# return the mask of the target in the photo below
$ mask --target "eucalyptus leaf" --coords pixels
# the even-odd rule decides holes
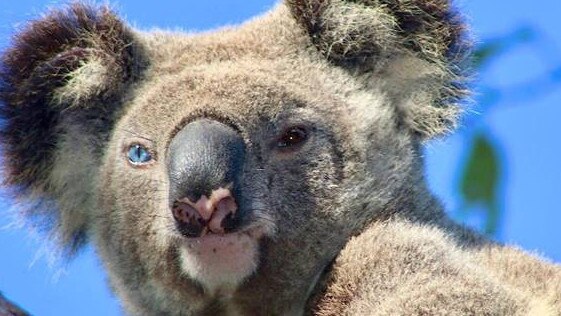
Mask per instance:
[[[516,45],[533,41],[536,37],[535,31],[530,27],[525,26],[518,29],[511,33],[511,34],[488,41],[477,46],[472,55],[472,62],[474,67],[480,70],[484,67],[488,65],[490,61],[508,51],[512,50]]]
[[[460,179],[460,193],[463,199],[466,208],[476,205],[483,206],[486,212],[486,218],[485,231],[490,234],[496,232],[500,216],[500,209],[498,205],[498,188],[501,177],[501,162],[496,148],[486,134],[477,134],[474,138],[470,153]]]

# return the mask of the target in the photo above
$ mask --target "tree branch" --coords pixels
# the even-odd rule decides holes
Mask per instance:
[[[9,301],[3,296],[1,292],[0,293],[0,316],[29,316],[31,315],[13,303]]]

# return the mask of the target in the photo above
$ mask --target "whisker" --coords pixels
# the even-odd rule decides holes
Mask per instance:
[[[120,130],[124,132],[126,132],[135,136],[136,137],[146,140],[152,143],[157,144],[157,142],[152,139],[138,133],[134,131],[122,128],[118,130]]]

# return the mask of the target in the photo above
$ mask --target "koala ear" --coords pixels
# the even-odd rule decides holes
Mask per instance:
[[[426,138],[444,133],[455,125],[459,109],[458,104],[460,99],[466,95],[464,62],[470,47],[464,36],[464,25],[447,0],[285,0],[293,16],[309,35],[311,42],[324,57],[336,66],[345,68],[358,77],[378,82],[385,81],[385,91],[394,99],[402,120],[415,132]]]
[[[75,4],[62,11],[55,11],[31,23],[15,36],[11,46],[2,54],[0,62],[0,114],[4,122],[0,134],[4,157],[5,181],[16,189],[18,195],[24,197],[34,196],[56,201],[58,211],[46,215],[56,218],[53,223],[63,244],[73,248],[82,240],[87,218],[76,213],[80,199],[87,199],[82,177],[86,176],[79,167],[96,164],[85,154],[93,151],[91,159],[99,159],[100,155],[96,150],[111,128],[124,91],[139,74],[140,68],[139,48],[135,43],[133,33],[107,8]],[[61,153],[84,152],[83,158],[68,162],[66,168],[60,168]],[[74,149],[64,143],[74,143]],[[79,148],[80,140],[84,148]],[[65,172],[60,170],[73,169]]]

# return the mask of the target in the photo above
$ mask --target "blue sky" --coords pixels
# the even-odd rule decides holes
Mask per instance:
[[[518,46],[479,75],[480,86],[508,88],[510,92],[493,108],[485,109],[475,106],[471,112],[479,112],[456,134],[446,139],[429,143],[426,150],[428,177],[432,188],[441,197],[448,208],[453,210],[459,207],[455,190],[458,179],[457,170],[466,155],[465,149],[472,124],[484,126],[498,142],[507,171],[502,189],[504,198],[501,202],[505,211],[498,238],[503,241],[516,244],[561,262],[561,140],[561,132],[561,85],[548,87],[547,94],[540,90],[546,83],[537,85],[535,92],[530,91],[531,98],[524,98],[517,94],[519,84],[561,68],[561,20],[558,15],[561,10],[561,2],[557,0],[545,0],[534,2],[516,0],[506,1],[463,0],[460,5],[467,13],[475,35],[480,42],[505,35],[525,26],[540,31],[531,44]],[[24,229],[5,229],[0,232],[0,290],[36,315],[120,315],[118,303],[107,288],[104,274],[100,267],[93,250],[89,249],[63,269],[49,266],[48,260],[39,254],[40,240],[32,240]],[[226,24],[236,24],[271,7],[275,1],[265,0],[149,1],[121,0],[114,6],[127,20],[137,27],[148,30],[152,27],[193,30],[203,30]],[[21,22],[36,17],[48,7],[62,2],[32,0],[0,1],[0,49],[7,47],[9,37]],[[7,210],[11,204],[10,200],[0,198],[0,211]],[[10,221],[3,211],[0,215],[0,227],[6,226]]]

